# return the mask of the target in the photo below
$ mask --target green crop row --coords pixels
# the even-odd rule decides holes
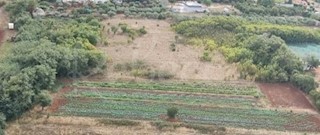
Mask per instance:
[[[179,105],[178,108],[179,109],[178,118],[181,122],[196,124],[203,124],[224,126],[231,127],[239,127],[253,129],[261,129],[284,130],[293,123],[296,128],[289,128],[292,130],[307,131],[311,129],[315,130],[320,129],[314,122],[308,120],[308,115],[304,114],[298,114],[287,112],[269,110],[257,109],[225,108],[211,108],[199,106],[189,106]],[[138,101],[124,101],[101,99],[93,99],[87,100],[79,98],[69,98],[69,103],[58,110],[57,115],[72,115],[81,116],[100,117],[113,118],[147,120],[161,120],[166,114],[166,109],[173,106],[170,104]]]
[[[194,94],[172,93],[162,93],[134,91],[111,90],[103,90],[83,89],[76,89],[71,92],[66,94],[67,97],[94,98],[107,99],[130,100],[145,100],[157,102],[168,103],[184,104],[193,105],[219,106],[238,107],[244,107],[248,108],[250,107],[254,107],[256,102],[257,102],[256,99],[247,97],[242,97],[236,96],[238,97],[227,96],[207,95],[203,94],[199,95],[200,94]]]
[[[255,96],[259,97],[261,94],[257,87],[255,86],[246,86],[227,84],[222,84],[224,83],[212,85],[198,84],[173,83],[142,83],[120,82],[85,82],[81,81],[83,82],[78,82],[73,85],[78,86],[94,87],[115,88],[133,89],[152,90],[173,91],[190,92],[209,93],[216,94],[237,95],[244,95]]]

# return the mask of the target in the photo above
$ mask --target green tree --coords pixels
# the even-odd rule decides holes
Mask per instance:
[[[201,2],[207,6],[210,6],[212,2],[211,0],[202,0]]]
[[[265,7],[273,7],[275,5],[275,1],[273,0],[259,0],[257,1],[259,5],[261,5]]]
[[[315,90],[317,88],[317,84],[312,76],[305,75],[301,74],[294,74],[291,78],[291,82],[296,86],[305,92],[308,93],[312,90]]]
[[[43,111],[44,109],[44,107],[49,106],[51,104],[52,100],[52,99],[48,91],[42,91],[41,93],[35,96],[35,99],[36,103],[41,105],[42,109]]]
[[[170,107],[172,108],[168,108],[167,111],[167,115],[170,119],[174,119],[176,116],[178,112],[178,108],[174,107]]]
[[[170,3],[175,3],[177,1],[175,0],[169,0]]]
[[[5,121],[6,121],[5,115],[2,113],[0,113],[0,135],[4,135],[4,130],[6,125]]]
[[[320,65],[320,63],[319,59],[318,59],[314,56],[313,55],[308,57],[307,58],[306,60],[308,65],[311,69],[316,68]]]
[[[115,36],[116,32],[117,34],[118,28],[117,26],[116,26],[112,26],[111,29],[111,30]]]

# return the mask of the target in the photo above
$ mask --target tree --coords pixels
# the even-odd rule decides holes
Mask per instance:
[[[307,63],[310,68],[310,69],[317,68],[320,64],[319,58],[318,60],[314,55],[311,56],[307,57],[306,62],[307,60]]]
[[[259,0],[257,1],[259,5],[261,5],[265,7],[273,7],[275,5],[275,1],[273,0]]]
[[[116,32],[117,34],[118,28],[117,26],[116,26],[112,26],[111,29],[111,30],[115,36]]]
[[[52,101],[52,99],[48,91],[42,91],[40,94],[36,95],[35,99],[36,101],[36,103],[40,104],[42,108],[43,111],[45,109],[43,108],[50,105]]]
[[[33,0],[30,0],[26,3],[28,3],[27,9],[31,16],[33,17],[33,14],[32,14],[35,9],[37,5],[37,1]]]
[[[317,84],[312,76],[301,74],[297,74],[299,73],[295,74],[291,77],[291,82],[296,86],[305,92],[308,93],[312,90],[315,90],[317,88]]]
[[[6,119],[4,114],[2,113],[0,113],[0,135],[4,135],[4,130],[6,125],[5,122]]]
[[[175,107],[170,107],[172,108],[168,108],[167,111],[167,116],[171,119],[175,119],[176,116],[178,112],[178,109]]]
[[[175,0],[169,0],[170,3],[175,3],[177,1]]]
[[[212,2],[211,0],[202,0],[202,3],[206,5],[206,6],[210,6]]]

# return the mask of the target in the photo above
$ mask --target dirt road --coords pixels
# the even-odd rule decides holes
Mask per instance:
[[[8,30],[9,17],[7,12],[4,9],[4,7],[1,7],[0,10],[0,48],[1,46],[1,45],[9,39],[14,35],[15,35],[15,31],[11,30]]]

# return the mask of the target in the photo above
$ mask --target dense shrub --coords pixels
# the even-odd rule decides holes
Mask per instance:
[[[123,14],[127,17],[140,17],[154,19],[166,19],[169,15],[167,10],[159,1],[155,0],[150,0],[142,2],[138,1],[133,2],[129,1],[123,1],[123,3],[119,5],[115,4],[111,2],[107,2],[102,4],[97,5],[97,11],[102,14],[107,14],[111,17],[117,14]]]
[[[174,107],[170,107],[172,108],[168,108],[167,111],[167,116],[171,119],[177,118],[176,117],[176,116],[178,112],[178,108]]]
[[[308,93],[312,90],[315,90],[317,88],[317,84],[312,76],[305,75],[301,74],[295,74],[290,78],[292,79],[290,79],[293,84],[305,92]]]
[[[161,70],[154,70],[156,71],[151,71],[147,72],[146,77],[147,75],[148,79],[158,80],[161,79],[172,79],[170,78],[174,77],[174,75],[167,71]]]
[[[4,130],[6,125],[5,122],[6,118],[4,114],[2,113],[0,113],[0,135],[4,135]]]
[[[242,31],[246,31],[252,33],[258,34],[269,33],[280,37],[287,42],[299,43],[300,42],[316,42],[316,43],[320,42],[320,31],[313,29],[302,27],[297,27],[285,25],[263,24],[265,25],[257,24],[249,24],[251,25],[246,25],[244,30],[240,30]]]
[[[296,25],[303,26],[316,26],[316,24],[320,21],[318,21],[315,19],[302,17],[292,16],[269,16],[251,15],[247,15],[243,16],[245,19],[251,22],[256,23],[260,22],[263,23],[279,24],[282,25],[293,25],[298,26]]]
[[[211,42],[216,44],[214,48],[218,48],[226,57],[229,62],[235,62],[239,63],[239,68],[241,72],[241,77],[248,79],[248,78],[266,82],[288,82],[290,81],[304,91],[308,92],[316,87],[313,85],[314,79],[303,75],[303,65],[301,60],[290,51],[286,45],[286,42],[319,42],[320,36],[318,30],[302,27],[295,27],[287,25],[282,25],[270,24],[262,22],[256,22],[256,23],[236,17],[223,17],[219,16],[217,17],[210,17],[198,19],[192,19],[181,22],[173,26],[176,31],[184,36],[188,37],[189,43],[205,46]]]
[[[310,96],[311,96],[317,108],[320,109],[320,92],[315,90],[313,90],[309,92]]]
[[[255,14],[262,15],[281,16],[285,15],[289,16],[305,16],[307,15],[306,12],[303,7],[297,6],[293,7],[289,7],[277,6],[271,3],[266,3],[264,2],[269,2],[269,0],[261,0],[261,4],[258,4],[256,5],[251,2],[237,2],[235,5],[235,7],[245,14]]]
[[[0,1],[0,7],[2,7],[7,3],[5,1]]]
[[[6,56],[0,62],[0,113],[3,113],[7,120],[11,120],[18,117],[24,112],[38,104],[44,107],[51,103],[50,95],[46,91],[52,89],[57,76],[70,77],[75,77],[89,74],[91,70],[104,68],[105,59],[103,54],[95,49],[93,45],[97,43],[100,35],[100,25],[97,21],[90,18],[64,19],[54,19],[42,18],[33,19],[28,12],[37,4],[33,1],[15,0],[8,4],[6,8],[10,15],[10,19],[16,24],[18,32],[12,46],[8,51]],[[0,115],[0,126],[2,131],[3,119]]]

